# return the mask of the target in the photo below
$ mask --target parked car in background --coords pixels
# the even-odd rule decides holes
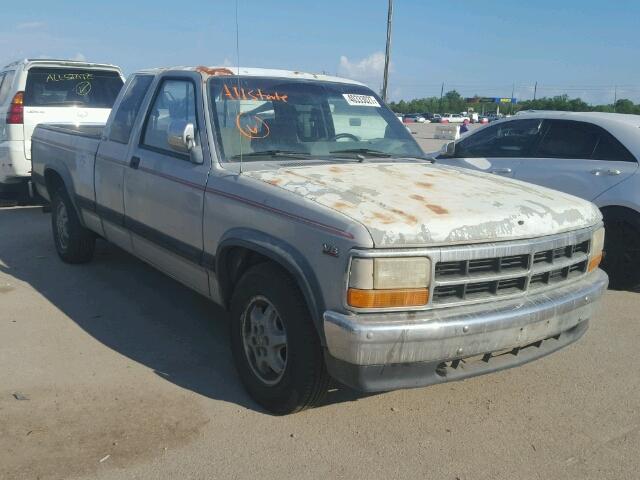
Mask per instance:
[[[0,193],[23,190],[31,175],[31,134],[38,123],[104,123],[124,82],[121,70],[113,65],[61,60],[28,59],[7,64],[0,71]]]
[[[453,123],[460,123],[464,122],[465,119],[469,121],[469,117],[461,114],[451,114],[445,113],[440,120],[440,122]]]
[[[365,391],[382,391],[442,383],[516,366],[551,353],[581,338],[607,285],[607,275],[598,269],[603,235],[600,212],[590,203],[564,193],[471,171],[433,164],[380,98],[365,85],[345,79],[299,72],[242,68],[240,76],[224,66],[146,70],[130,76],[106,125],[38,125],[33,137],[33,177],[39,192],[51,201],[53,242],[62,261],[79,264],[91,260],[96,236],[107,239],[230,310],[231,351],[241,380],[254,399],[275,414],[292,413],[320,402],[332,376],[343,384]]]
[[[438,163],[475,169],[513,178],[555,189],[592,201],[601,209],[607,232],[604,267],[611,277],[612,285],[623,288],[633,288],[640,284],[640,173],[637,166],[640,156],[640,116],[603,113],[544,112],[522,113],[470,133],[449,147],[450,152],[437,155]]]
[[[439,116],[440,115],[429,112],[425,112],[421,114],[428,122],[433,123],[438,123]]]
[[[442,118],[443,117],[439,114],[435,113],[430,119],[431,122],[434,123],[440,123]]]
[[[427,121],[426,120],[422,115],[413,113],[415,114],[408,114],[404,115],[403,120],[406,123],[424,123]]]

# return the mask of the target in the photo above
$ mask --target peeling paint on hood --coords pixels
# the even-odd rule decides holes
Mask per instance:
[[[451,167],[422,163],[358,163],[347,164],[316,165],[265,171],[250,171],[245,174],[303,197],[335,210],[364,225],[371,234],[376,247],[474,243],[537,237],[569,231],[593,225],[600,221],[601,215],[597,207],[589,202],[567,194],[526,183],[489,174]]]

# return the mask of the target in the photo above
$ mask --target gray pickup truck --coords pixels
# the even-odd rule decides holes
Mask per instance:
[[[570,344],[583,334],[609,279],[599,268],[604,237],[600,213],[593,204],[570,195],[506,178],[430,163],[404,126],[372,90],[356,82],[327,76],[275,70],[196,67],[141,71],[131,76],[119,96],[106,125],[39,125],[33,136],[33,178],[40,194],[51,201],[53,237],[58,254],[65,262],[80,263],[91,260],[96,237],[110,241],[230,310],[232,351],[239,376],[253,398],[272,413],[290,413],[318,403],[331,378],[362,391],[383,391],[457,380],[526,363]]]

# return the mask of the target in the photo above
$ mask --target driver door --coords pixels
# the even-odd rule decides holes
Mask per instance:
[[[133,251],[139,256],[175,278],[206,295],[209,291],[207,273],[201,264],[203,249],[203,236],[202,232],[204,193],[210,168],[209,154],[203,155],[200,131],[204,122],[202,107],[203,103],[197,77],[186,75],[178,77],[165,77],[160,79],[145,118],[137,144],[133,149],[125,175],[124,200],[127,226],[132,233]],[[168,143],[168,129],[172,122],[191,123],[194,127],[195,145],[190,154],[177,150]],[[195,163],[194,158],[207,158],[205,162]]]

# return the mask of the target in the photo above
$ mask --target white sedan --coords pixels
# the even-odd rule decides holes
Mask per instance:
[[[444,146],[442,151],[435,155],[438,163],[469,168],[513,178],[559,190],[592,201],[601,209],[606,229],[604,269],[610,274],[612,287],[635,288],[640,285],[640,176],[639,172],[640,148],[640,116],[604,113],[550,112],[529,112],[490,124]]]

